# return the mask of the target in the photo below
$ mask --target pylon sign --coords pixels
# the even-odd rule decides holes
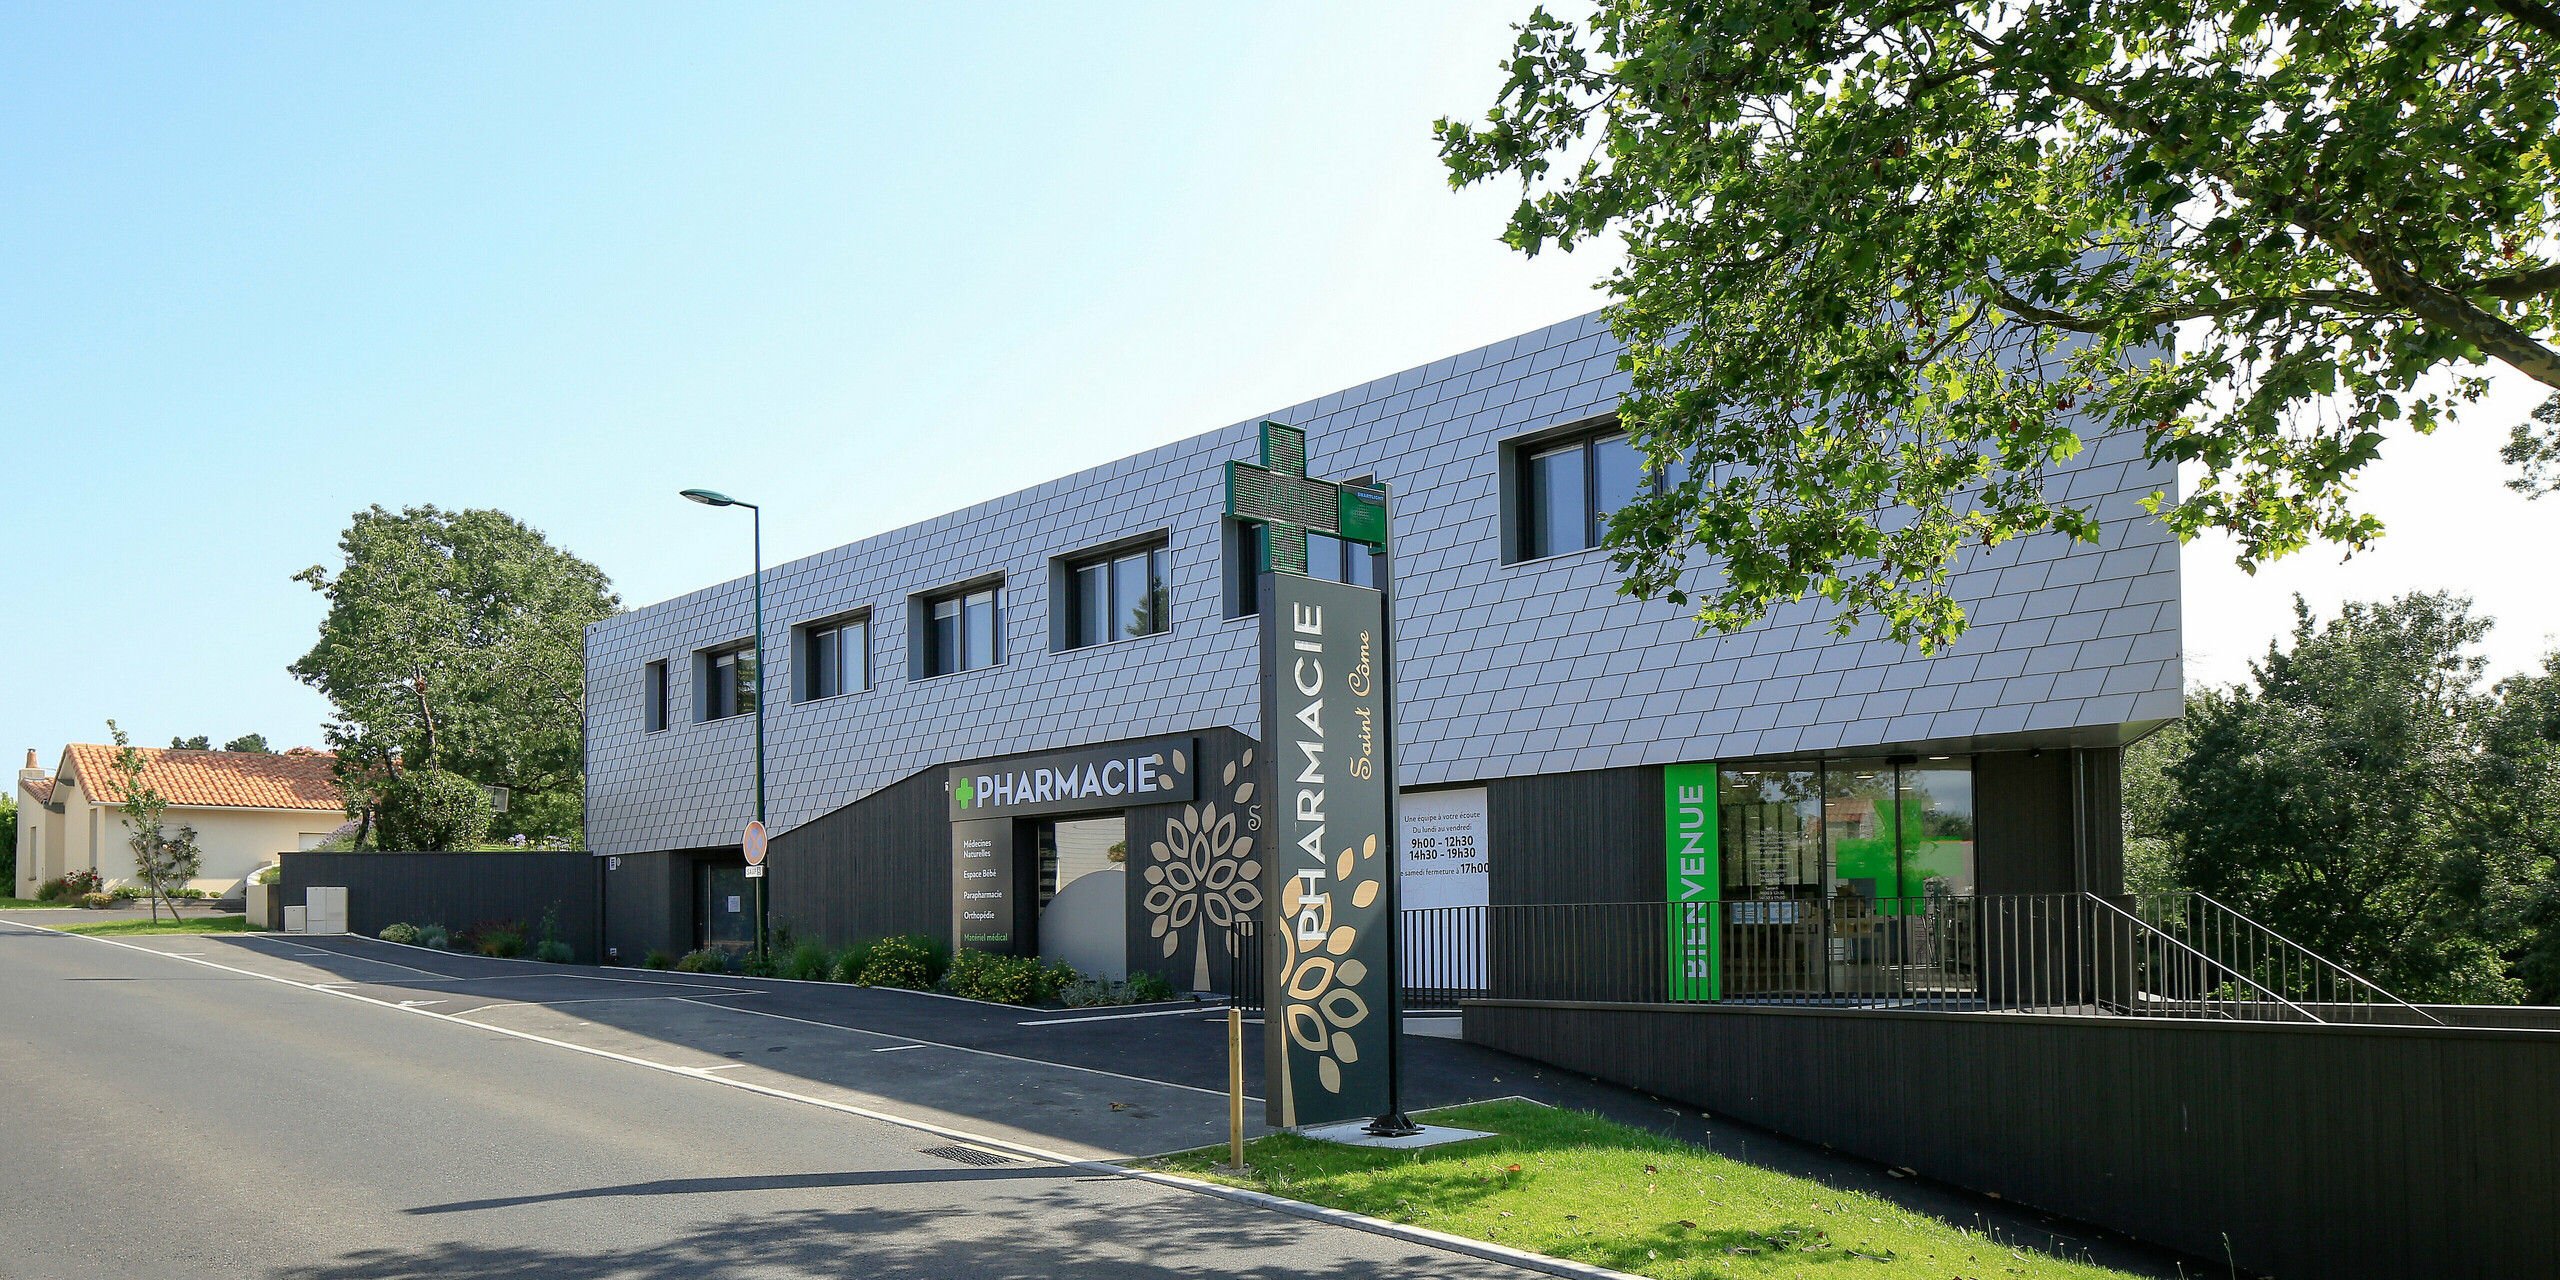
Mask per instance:
[[[1308,577],[1305,535],[1312,529],[1385,551],[1389,521],[1385,486],[1335,484],[1306,477],[1303,432],[1265,422],[1261,464],[1228,463],[1228,514],[1266,524],[1266,559],[1258,576],[1263,696],[1262,734],[1268,841],[1262,870],[1267,1120],[1275,1126],[1303,1128],[1374,1116],[1384,1128],[1410,1130],[1399,1105],[1397,910],[1393,830],[1395,787],[1388,599],[1382,590]]]

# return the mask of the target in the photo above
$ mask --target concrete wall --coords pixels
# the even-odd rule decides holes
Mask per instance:
[[[1310,473],[1336,478],[1371,472],[1394,487],[1402,786],[1845,749],[2106,744],[2177,712],[2181,695],[2177,545],[2137,504],[2176,476],[2144,461],[2137,437],[2096,438],[2052,484],[2059,495],[2094,503],[2107,531],[2097,547],[2041,536],[1966,555],[1953,582],[1975,625],[1961,644],[1934,659],[1875,639],[1871,628],[1834,638],[1819,604],[1791,606],[1733,638],[1699,638],[1682,609],[1622,599],[1603,550],[1505,563],[1503,459],[1508,445],[1541,432],[1606,421],[1627,385],[1605,325],[1589,315],[1271,413],[1308,433]],[[942,762],[1224,726],[1256,730],[1256,623],[1232,617],[1233,537],[1222,513],[1222,462],[1254,457],[1256,429],[1246,421],[767,570],[765,659],[772,828],[781,832]],[[610,618],[589,629],[589,846],[601,854],[733,843],[752,807],[751,719],[695,723],[694,653],[750,635],[750,584],[744,577]],[[1170,633],[1051,653],[1051,559],[1161,530],[1172,556]],[[912,680],[907,659],[911,599],[986,574],[1005,578],[1006,661],[989,670]],[[872,690],[819,701],[792,702],[792,625],[867,607],[873,620]],[[643,731],[643,669],[652,660],[670,664],[670,729]]]

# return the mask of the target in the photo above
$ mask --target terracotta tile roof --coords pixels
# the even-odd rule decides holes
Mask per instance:
[[[146,763],[142,779],[175,805],[202,807],[244,807],[343,811],[342,799],[330,775],[335,756],[322,752],[279,754],[141,748]],[[89,797],[109,805],[123,801],[121,778],[114,768],[115,747],[95,744],[71,744],[67,749],[75,773]]]
[[[53,780],[49,777],[21,779],[21,786],[40,804],[49,802],[53,788]]]

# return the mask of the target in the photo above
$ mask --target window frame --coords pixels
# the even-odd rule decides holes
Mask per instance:
[[[1625,440],[1633,450],[1632,436],[1614,419],[1504,442],[1504,562],[1514,565],[1603,548],[1605,533],[1600,507],[1601,471],[1597,446],[1610,440]],[[1539,546],[1537,461],[1568,449],[1579,452],[1582,540],[1579,546],[1552,548]],[[1669,491],[1668,473],[1644,474],[1644,457],[1638,453],[1639,497],[1660,495]]]
[[[1007,647],[1004,579],[996,575],[946,587],[910,598],[909,678],[928,679],[990,669],[1005,664]],[[983,597],[989,610],[987,642],[991,652],[984,661],[972,662],[970,605]],[[946,625],[953,629],[958,665],[945,670],[941,658]],[[940,613],[946,605],[952,610],[947,624]]]
[[[695,723],[709,723],[753,715],[762,693],[760,665],[752,639],[698,651],[694,665],[696,678]],[[731,674],[727,680],[720,678],[725,663]],[[738,674],[742,665],[746,674]]]
[[[875,685],[872,613],[867,607],[808,621],[794,626],[794,702],[812,702],[872,691]],[[837,687],[826,689],[827,664],[819,659],[823,639],[834,636],[835,659],[832,667]],[[860,653],[847,653],[844,638],[846,631],[860,628]]]
[[[643,700],[644,734],[665,732],[671,725],[671,685],[668,661],[661,659],[645,663],[643,670]]]
[[[1162,534],[1154,534],[1059,558],[1052,574],[1054,607],[1053,651],[1064,652],[1129,640],[1148,639],[1172,632],[1170,540]],[[1123,622],[1130,609],[1122,600],[1121,567],[1130,560],[1140,560],[1153,623],[1150,630],[1130,633]],[[1108,633],[1098,636],[1086,635],[1092,604],[1090,574],[1105,594],[1100,614]]]

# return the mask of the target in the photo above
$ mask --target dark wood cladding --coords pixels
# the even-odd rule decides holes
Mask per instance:
[[[1490,852],[1488,900],[1494,904],[1665,902],[1661,767],[1637,767],[1490,780],[1486,782]]]
[[[789,925],[795,936],[839,946],[896,934],[922,934],[948,941],[952,931],[952,843],[949,801],[944,785],[949,766],[965,763],[995,765],[1051,754],[1044,751],[1003,757],[943,762],[772,838],[770,865],[771,918]],[[1028,819],[1016,821],[1017,933],[1027,953],[1036,946],[1037,862]],[[1234,759],[1253,744],[1252,738],[1225,727],[1199,730],[1202,796],[1209,796],[1218,781],[1205,762]],[[1132,906],[1131,965],[1180,977],[1179,986],[1187,990],[1193,971],[1139,947],[1148,927]],[[1159,832],[1182,805],[1125,808],[1133,850],[1143,831]],[[689,879],[680,900],[689,913]],[[1114,811],[1097,804],[1096,816]]]
[[[638,965],[654,950],[676,958],[693,947],[693,853],[688,850],[627,855],[598,861],[604,864],[605,945],[620,953],[612,958],[622,964]],[[735,851],[708,850],[703,854],[738,861]]]
[[[1467,1040],[1605,1079],[2218,1260],[2228,1248],[2244,1270],[2281,1277],[2508,1277],[2560,1275],[2560,1179],[2552,1176],[2553,1152],[2560,1152],[2560,1032],[2499,1029],[2243,1024],[2157,1019],[1481,1001],[1466,1005]]]
[[[2086,891],[2108,894],[2121,892],[2123,874],[2120,795],[2121,751],[2117,747],[1988,753],[1974,758],[1977,884],[1984,894],[2030,894]],[[2085,837],[2074,837],[2077,823],[2086,823]]]
[[[279,887],[287,904],[302,904],[309,886],[347,887],[349,931],[371,937],[392,923],[441,924],[456,932],[489,923],[519,922],[528,930],[528,943],[537,940],[544,913],[554,913],[561,940],[571,946],[579,963],[595,963],[601,946],[599,860],[583,852],[296,852],[283,854]]]
[[[832,946],[906,933],[949,939],[952,921],[952,841],[944,767],[935,765],[829,813],[774,836],[770,846],[769,916],[788,924],[797,937],[818,939]]]

